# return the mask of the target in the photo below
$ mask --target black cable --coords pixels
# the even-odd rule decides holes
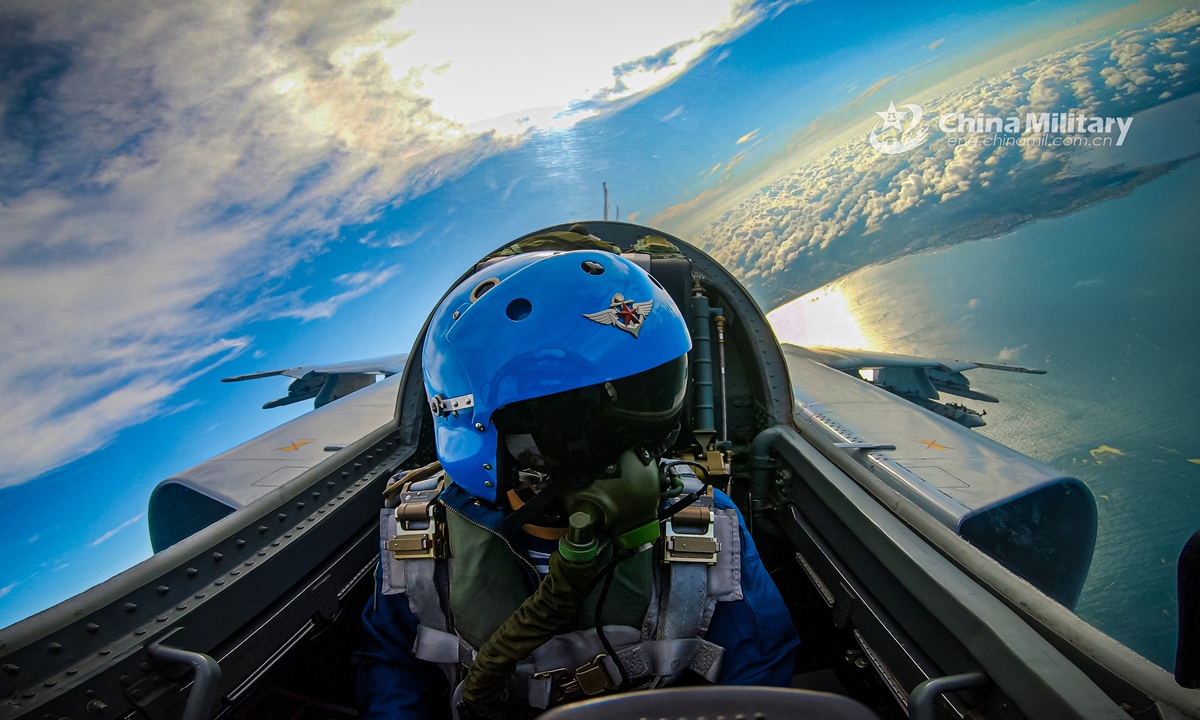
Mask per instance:
[[[688,460],[672,460],[661,464],[663,468],[668,468],[679,465],[685,465],[693,467],[700,470],[704,473],[704,479],[700,481],[706,486],[710,484],[709,479],[709,473],[708,468],[699,462]]]
[[[588,588],[588,593],[595,589],[605,575],[614,569],[616,565],[634,555],[637,554],[638,548],[630,548],[614,554],[614,556],[603,566],[597,572]]]
[[[703,489],[685,495],[678,501],[661,510],[658,515],[658,521],[662,522],[672,517],[693,504],[703,495]]]
[[[592,589],[603,579],[603,584],[595,609],[594,622],[598,635],[605,650],[616,666],[620,676],[622,689],[632,685],[627,671],[604,631],[602,620],[602,612],[615,577],[615,572],[619,564],[639,553],[639,548],[630,548],[617,553],[602,567],[593,580]],[[663,464],[664,468],[680,465],[688,465],[698,468],[704,475],[702,487],[666,509],[658,515],[660,521],[671,517],[696,501],[710,485],[707,468],[697,462],[684,460],[674,460]]]
[[[678,501],[669,505],[658,513],[658,518],[660,522],[667,520],[696,502],[712,484],[708,482],[708,469],[697,462],[685,460],[674,460],[662,464],[664,468],[680,465],[685,465],[699,468],[704,474],[701,488],[681,497]]]
[[[615,577],[615,566],[613,571],[608,574],[603,585],[596,607],[595,622],[599,637],[608,655],[612,659],[618,670],[621,680],[620,685],[621,689],[628,687],[631,683],[630,679],[622,661],[616,653],[603,628],[601,616],[603,606]]]
[[[604,649],[617,667],[621,680],[620,688],[627,688],[631,683],[627,671],[608,638],[604,630],[602,620],[602,611],[614,579],[617,566],[622,562],[632,557],[638,553],[638,548],[629,548],[618,553],[600,570],[593,583],[593,588],[602,576],[604,583],[597,601],[594,618],[595,627]]]

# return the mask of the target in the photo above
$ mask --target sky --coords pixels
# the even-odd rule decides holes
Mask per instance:
[[[305,411],[307,403],[265,412],[260,404],[285,392],[282,379],[219,385],[229,374],[406,352],[433,303],[471,260],[531,230],[569,220],[597,219],[601,212],[600,182],[607,182],[623,219],[650,223],[697,241],[719,216],[873,117],[889,100],[965,87],[999,55],[1023,60],[1108,32],[1111,26],[1169,15],[1172,3],[1073,2],[913,3],[739,1],[564,3],[359,0],[355,2],[192,3],[6,3],[0,11],[0,385],[7,401],[0,422],[0,552],[10,559],[0,571],[0,627],[60,601],[150,555],[145,506],[156,483]]]

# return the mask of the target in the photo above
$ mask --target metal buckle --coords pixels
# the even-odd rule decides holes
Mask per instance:
[[[538,680],[548,680],[549,688],[546,699],[548,704],[555,704],[560,702],[566,697],[565,684],[575,682],[570,676],[569,672],[565,667],[551,670],[541,671],[533,674],[531,679]],[[577,682],[575,685],[577,690]]]
[[[406,531],[398,530],[399,534],[385,543],[386,549],[392,552],[394,558],[398,560],[409,559],[432,558],[438,559],[445,556],[439,551],[442,544],[434,534],[422,531]]]
[[[608,690],[614,690],[619,687],[619,683],[613,682],[603,661],[608,657],[606,653],[601,653],[592,660],[576,669],[574,681],[585,695],[590,696],[596,695]]]
[[[444,478],[437,488],[424,491],[409,492],[406,487],[401,491],[402,501],[395,509],[394,514],[396,521],[396,535],[384,543],[385,549],[392,552],[396,560],[429,558],[440,559],[447,557],[447,546],[445,529],[443,518],[444,509],[435,501],[444,483]],[[428,527],[417,529],[407,529],[406,524],[423,520],[427,519]]]
[[[551,689],[549,700],[553,703],[576,696],[594,696],[610,690],[619,689],[619,683],[614,681],[603,661],[608,657],[606,653],[601,653],[591,661],[577,668],[574,672],[561,668],[535,673],[533,679],[550,679]]]
[[[714,535],[715,523],[715,515],[708,506],[704,532],[697,534],[686,534],[675,532],[674,516],[665,520],[663,533],[664,543],[663,561],[667,563],[674,562],[685,562],[715,564],[721,548],[720,542],[716,540]]]
[[[431,506],[429,527],[425,529],[409,530],[402,528],[403,521],[397,520],[396,535],[385,543],[385,548],[393,553],[393,557],[397,560],[426,558],[441,559],[446,558],[446,543],[443,523],[436,516],[440,515],[439,506]]]

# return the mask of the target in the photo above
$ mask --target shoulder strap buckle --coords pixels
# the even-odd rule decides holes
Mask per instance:
[[[584,696],[594,696],[620,687],[619,680],[612,677],[615,673],[608,667],[612,662],[606,653],[601,653],[592,660],[571,671],[566,668],[559,668],[536,673],[532,676],[534,680],[548,679],[551,685],[549,701],[555,703]]]
[[[712,508],[711,489],[693,504],[667,519],[663,524],[663,563],[680,562],[715,564],[722,545],[714,536],[715,518]]]
[[[575,672],[574,681],[585,696],[593,696],[608,690],[614,690],[619,688],[619,681],[614,681],[604,661],[609,657],[603,653],[598,655],[591,661],[577,668]]]
[[[385,549],[392,552],[395,560],[430,558],[439,560],[448,556],[443,507],[436,500],[446,485],[446,477],[444,472],[436,476],[436,486],[414,491],[413,486],[419,483],[423,486],[428,485],[433,478],[420,477],[402,484],[398,492],[399,502],[394,511],[396,522],[396,535],[384,543]]]

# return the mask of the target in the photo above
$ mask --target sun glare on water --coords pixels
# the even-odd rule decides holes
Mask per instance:
[[[824,346],[866,350],[877,349],[862,328],[854,312],[850,299],[844,294],[840,285],[828,285],[770,311],[767,316],[780,342],[809,346]]]

